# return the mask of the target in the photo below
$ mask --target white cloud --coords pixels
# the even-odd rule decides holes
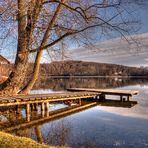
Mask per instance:
[[[129,66],[148,66],[148,33],[143,33],[145,34],[135,35],[133,36],[134,40],[130,40],[130,44],[126,41],[119,38],[113,39],[103,42],[95,44],[95,48],[90,49],[88,48],[81,48],[73,49],[69,54],[73,60],[79,60],[97,62],[119,64],[121,64]]]

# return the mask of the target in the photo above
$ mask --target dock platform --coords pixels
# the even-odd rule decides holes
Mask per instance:
[[[124,90],[110,89],[96,89],[82,88],[69,88],[66,90],[74,92],[83,92],[87,91],[91,92],[95,92],[99,94],[98,96],[102,99],[106,99],[105,96],[106,95],[115,95],[120,96],[120,100],[122,101],[126,101],[125,100],[127,97],[127,101],[129,101],[129,99],[134,95],[136,95],[140,92],[133,90]],[[124,98],[125,96],[126,98]]]
[[[21,104],[26,106],[26,112],[28,113],[32,110],[37,110],[39,104],[40,106],[41,104],[41,110],[44,111],[48,110],[48,107],[49,103],[56,102],[63,102],[68,105],[70,105],[74,103],[81,105],[81,101],[84,100],[89,100],[95,102],[101,101],[99,102],[106,100],[106,95],[116,95],[120,96],[120,101],[123,102],[129,102],[131,97],[138,94],[138,91],[125,90],[107,89],[97,89],[79,88],[69,88],[67,92],[59,93],[41,94],[20,95],[12,96],[0,96],[0,108],[4,107],[15,106],[17,110]]]
[[[76,104],[72,106],[68,106],[60,109],[52,110],[54,111],[47,110],[43,113],[44,112],[35,112],[33,111],[27,114],[26,113],[26,118],[23,117],[21,111],[21,109],[19,109],[19,113],[14,112],[16,111],[11,112],[7,112],[7,114],[11,113],[10,114],[7,119],[9,121],[7,125],[5,124],[1,124],[0,130],[7,132],[12,132],[22,129],[20,130],[25,129],[31,127],[33,127],[34,128],[39,126],[50,121],[58,120],[64,117],[66,117],[74,114],[96,106],[104,106],[117,107],[130,108],[137,104],[137,102],[135,101],[121,102],[117,100],[107,100],[104,102],[92,102],[83,100],[81,105],[77,104]],[[35,114],[35,118],[31,115]],[[14,117],[16,118],[11,118]],[[11,123],[13,124],[8,124]]]
[[[64,93],[58,93],[42,94],[38,94],[24,95],[20,95],[8,97],[2,97],[1,95],[0,100],[0,107],[12,106],[19,105],[31,104],[38,103],[42,103],[57,102],[62,101],[77,100],[84,99],[93,98],[97,95],[99,94],[96,92],[66,92]]]

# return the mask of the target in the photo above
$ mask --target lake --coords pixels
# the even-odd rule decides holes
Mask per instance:
[[[97,105],[81,111],[59,118],[50,121],[46,121],[41,123],[32,125],[19,129],[9,132],[15,135],[22,136],[31,138],[41,143],[43,142],[47,144],[57,146],[66,145],[73,148],[106,148],[123,147],[130,148],[134,147],[139,148],[148,148],[148,79],[136,78],[118,78],[84,78],[48,79],[46,82],[42,83],[42,81],[35,85],[35,89],[30,93],[41,93],[62,92],[66,90],[66,88],[73,87],[100,88],[109,88],[129,90],[138,90],[139,94],[131,99],[133,101],[138,102],[131,107],[127,106],[123,106],[119,104],[117,106],[113,104],[107,105]],[[0,129],[2,130],[7,127],[12,127],[15,125],[25,123],[30,123],[25,121],[26,116],[25,109],[22,107],[19,114],[13,111],[13,108],[8,110],[6,109],[0,112]],[[61,102],[57,104],[49,104],[49,111],[53,111],[65,108],[69,106]],[[40,108],[39,106],[38,112],[33,112],[31,116],[31,120],[34,120],[42,118]],[[107,96],[107,98],[113,100],[117,97]]]

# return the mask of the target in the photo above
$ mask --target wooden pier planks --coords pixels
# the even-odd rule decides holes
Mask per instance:
[[[95,97],[98,93],[92,92],[67,92],[63,93],[59,93],[43,94],[39,94],[23,95],[25,96],[21,95],[9,97],[0,97],[0,107],[5,106],[21,105],[30,103],[34,103],[49,102],[65,101],[69,100],[84,99]]]
[[[140,92],[132,90],[123,90],[109,89],[96,89],[82,88],[69,88],[66,90],[71,91],[82,91],[97,92],[102,94],[111,95],[118,95],[123,96],[121,95],[125,96],[129,96],[136,95]]]
[[[107,89],[98,89],[80,88],[69,88],[68,91],[73,91],[71,92],[56,93],[46,94],[38,94],[22,95],[12,96],[4,97],[0,96],[0,107],[5,106],[21,105],[30,103],[34,103],[51,102],[64,101],[71,100],[82,99],[93,98],[97,96],[110,95],[116,95],[120,96],[120,100],[122,101],[124,99],[123,96],[126,96],[128,101],[131,96],[139,94],[138,93],[138,91],[129,90],[125,90]]]

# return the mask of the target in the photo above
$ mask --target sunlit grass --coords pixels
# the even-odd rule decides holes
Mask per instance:
[[[0,148],[54,148],[56,147],[46,145],[44,144],[40,144],[36,142],[31,139],[23,137],[14,136],[3,132],[0,132]]]

